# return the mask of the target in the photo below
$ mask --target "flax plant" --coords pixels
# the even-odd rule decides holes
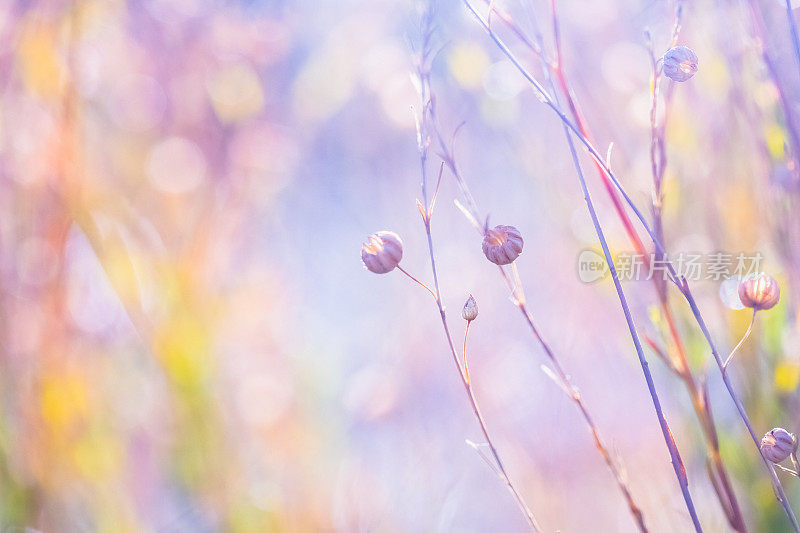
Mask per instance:
[[[665,281],[653,276],[652,281],[656,290],[661,315],[667,329],[670,346],[666,349],[658,344],[651,336],[644,334],[645,341],[673,374],[681,380],[691,400],[694,412],[699,422],[707,449],[707,470],[721,507],[729,523],[734,530],[742,532],[746,530],[740,507],[721,456],[718,436],[704,380],[697,377],[688,363],[686,352],[667,293]],[[508,13],[485,0],[490,9],[489,13],[501,21],[528,50],[532,52],[542,63],[544,72],[553,75],[577,128],[586,139],[592,140],[591,131],[565,74],[558,20],[554,9],[554,37],[555,59],[545,57],[541,44],[533,41],[526,36]],[[634,249],[643,259],[645,269],[650,267],[651,258],[636,230],[610,177],[606,174],[602,161],[593,160],[597,173]],[[651,52],[652,66],[654,70],[653,101],[651,108],[651,156],[656,190],[660,191],[666,166],[666,153],[664,143],[665,122],[655,124],[657,95],[657,60]],[[662,202],[654,200],[655,229],[661,234],[660,210]],[[681,13],[679,4],[671,40],[676,43],[680,29]],[[673,83],[665,95],[666,106],[671,100]],[[662,193],[656,193],[655,198],[660,198]]]
[[[668,258],[667,251],[649,223],[625,190],[610,167],[610,162],[605,161],[596,147],[564,113],[556,102],[522,64],[515,55],[480,16],[468,0],[463,1],[500,50],[531,85],[541,101],[555,113],[564,126],[586,149],[597,164],[611,181],[648,234],[655,248],[655,253],[664,256],[668,279],[674,284],[687,302],[716,362],[727,390],[738,411],[740,417],[758,450],[774,488],[777,497],[791,523],[794,530],[800,532],[800,527],[773,465],[760,453],[759,442],[748,415],[733,385],[692,293],[687,279],[677,273],[673,264]],[[691,508],[690,498],[686,498],[688,491],[684,489],[684,495],[687,502],[687,508]],[[677,478],[683,480],[675,464]],[[608,255],[609,266],[613,268]]]
[[[417,142],[420,161],[422,201],[417,200],[417,206],[421,216],[425,230],[433,280],[433,288],[422,282],[399,266],[400,257],[396,257],[395,266],[414,282],[426,289],[434,299],[441,320],[442,326],[459,378],[467,396],[471,408],[486,443],[478,444],[466,441],[475,449],[507,486],[532,530],[538,532],[542,530],[537,520],[512,480],[500,456],[488,430],[474,391],[467,364],[467,337],[471,320],[467,320],[464,339],[463,352],[460,358],[456,350],[442,299],[431,227],[432,221],[444,165],[440,165],[439,174],[433,194],[429,198],[428,183],[428,162],[430,143],[429,109],[432,105],[431,95],[429,89],[430,65],[432,58],[433,10],[431,6],[423,16],[422,27],[422,44],[417,60],[416,71],[421,110],[417,118]],[[490,457],[483,453],[484,447],[489,449]]]
[[[533,317],[528,307],[524,289],[514,260],[509,267],[498,265],[499,272],[509,290],[512,303],[518,308],[535,339],[543,350],[552,367],[542,365],[542,369],[559,387],[577,407],[592,436],[594,444],[613,476],[620,490],[639,531],[647,531],[644,516],[630,489],[624,470],[617,462],[615,458],[602,439],[598,428],[579,391],[572,383],[562,364],[536,327]],[[454,151],[453,142],[447,143],[441,132],[436,111],[436,106],[432,103],[429,110],[432,128],[439,146],[439,154],[455,180],[462,194],[463,203],[456,200],[456,204],[480,235],[484,237],[487,227],[479,221],[488,220],[480,211],[474,198],[458,167]],[[425,91],[430,92],[430,85],[425,85]],[[429,83],[426,77],[424,83]]]

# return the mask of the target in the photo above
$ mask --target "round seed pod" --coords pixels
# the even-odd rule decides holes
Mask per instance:
[[[765,458],[774,463],[779,463],[789,457],[795,449],[795,436],[783,428],[775,428],[765,434],[761,441],[760,447],[761,451]]]
[[[486,231],[482,244],[482,251],[489,261],[498,265],[506,265],[512,263],[521,254],[523,247],[523,240],[521,234],[515,227],[511,226],[498,225],[492,229]]]
[[[753,276],[749,276],[740,282],[738,292],[741,303],[746,307],[756,310],[766,310],[772,308],[779,302],[780,296],[780,288],[777,281],[772,277],[764,273]]]
[[[476,301],[472,295],[469,295],[467,300],[463,307],[462,312],[462,316],[466,321],[470,322],[475,319],[478,315],[478,307]]]
[[[361,258],[366,268],[370,271],[377,274],[383,274],[389,272],[398,266],[403,254],[402,241],[396,233],[389,231],[380,231],[369,236],[367,240],[362,246]]]
[[[685,46],[676,46],[668,50],[662,58],[664,74],[671,79],[678,82],[684,82],[694,76],[698,68],[698,59],[696,55],[692,50]]]

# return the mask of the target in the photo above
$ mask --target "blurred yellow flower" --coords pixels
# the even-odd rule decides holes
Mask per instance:
[[[27,90],[33,94],[49,99],[53,99],[57,97],[63,85],[64,69],[56,50],[54,29],[43,26],[30,22],[27,30],[23,31],[17,51],[17,58],[22,74],[22,78]]]
[[[471,88],[478,88],[481,86],[484,74],[490,63],[487,55],[483,48],[475,43],[468,42],[454,45],[446,60],[451,73],[463,86]]]
[[[224,67],[213,75],[207,84],[207,90],[215,113],[222,123],[234,123],[256,115],[262,110],[264,103],[263,91],[258,76],[251,66],[244,63],[239,63]]]
[[[44,420],[54,432],[62,433],[85,416],[88,410],[88,398],[86,384],[83,378],[74,374],[48,376],[43,379],[41,393],[41,412]]]
[[[782,393],[790,393],[797,389],[798,385],[800,382],[800,365],[797,361],[781,363],[776,367],[774,381],[777,392]]]
[[[768,149],[773,158],[777,160],[783,159],[784,155],[784,147],[787,140],[786,135],[782,127],[774,122],[766,126],[765,131],[765,138]]]

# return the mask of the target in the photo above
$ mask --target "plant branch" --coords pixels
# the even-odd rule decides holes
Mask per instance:
[[[723,380],[742,420],[757,449],[759,442],[745,409],[723,367],[723,363],[710,335],[685,278],[678,275],[663,246],[642,214],[593,145],[562,112],[540,84],[524,67],[498,36],[491,31],[473,8],[468,0],[462,0],[501,51],[533,87],[540,99],[556,113],[566,129],[572,133],[588,151],[591,156],[611,180],[650,237],[658,254],[665,256],[670,281],[677,286],[691,308],[694,317],[703,334],[722,375]],[[775,489],[776,496],[790,520],[795,531],[800,533],[800,527],[773,466],[762,456],[763,461]]]
[[[726,370],[734,355],[750,334],[752,329],[757,311],[758,310],[754,309],[752,315],[750,322],[745,333],[741,339],[732,350],[726,359],[723,364],[723,370]]]

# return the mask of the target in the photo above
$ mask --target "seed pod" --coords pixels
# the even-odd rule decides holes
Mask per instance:
[[[402,257],[402,242],[400,238],[396,233],[389,231],[380,231],[368,237],[367,242],[363,243],[361,257],[366,268],[370,271],[377,274],[382,274],[387,273],[397,267]]]
[[[777,281],[769,275],[761,273],[754,276],[749,276],[740,282],[738,290],[739,297],[743,306],[757,310],[766,310],[775,306],[778,302],[780,298],[780,288]]]
[[[668,50],[663,57],[663,71],[666,76],[675,81],[680,82],[684,82],[691,78],[697,72],[698,66],[698,59],[696,55],[692,50],[685,46],[676,46]]]
[[[764,435],[761,441],[760,448],[764,456],[770,461],[774,463],[779,463],[787,458],[795,451],[796,445],[796,441],[794,436],[786,430],[782,428],[775,428]]]
[[[484,254],[488,260],[498,265],[504,265],[512,263],[521,254],[523,247],[523,240],[519,231],[514,226],[507,226],[499,225],[494,228],[486,231],[483,241],[482,248]]]
[[[466,321],[470,322],[475,319],[478,315],[478,307],[476,301],[472,295],[470,294],[466,302],[463,307],[462,312],[462,316]]]

